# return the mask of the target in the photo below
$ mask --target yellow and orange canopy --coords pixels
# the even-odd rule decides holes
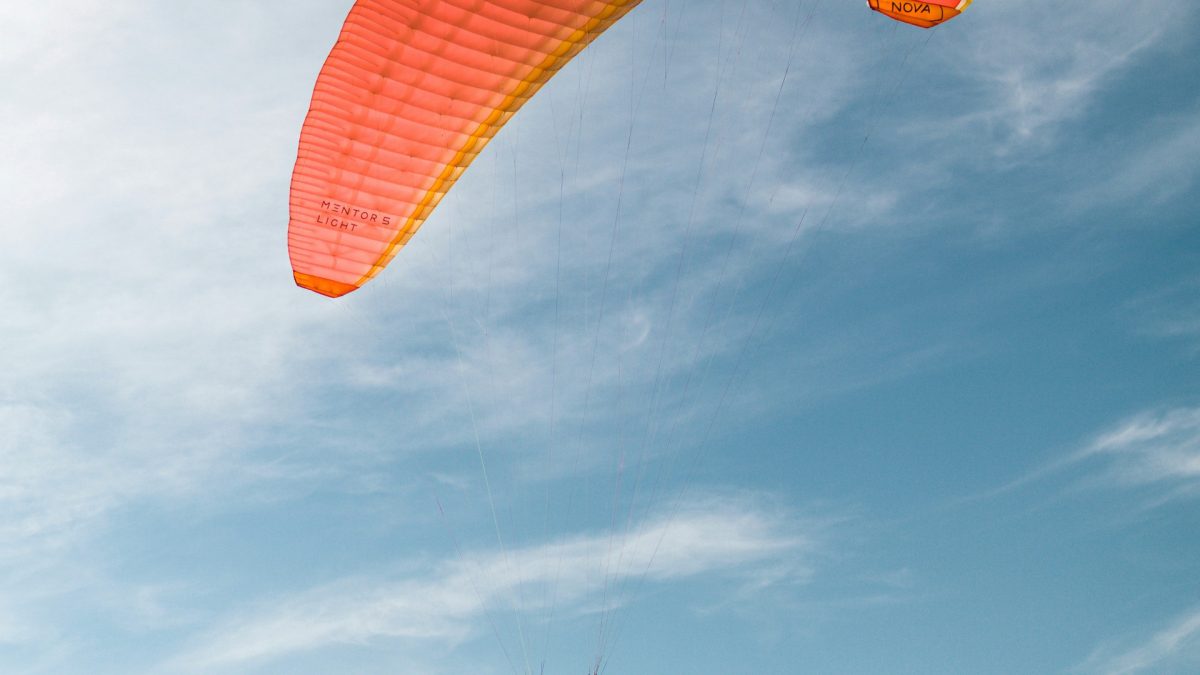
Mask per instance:
[[[377,274],[409,240],[461,174],[508,119],[571,58],[641,0],[444,0],[438,1],[358,0],[351,10],[337,42],[320,73],[302,131],[290,197],[289,252],[297,284],[333,298],[357,289]]]
[[[869,6],[876,11],[880,12],[896,20],[926,28],[930,28],[958,16],[973,0],[928,0],[924,1],[902,0],[868,0]]]

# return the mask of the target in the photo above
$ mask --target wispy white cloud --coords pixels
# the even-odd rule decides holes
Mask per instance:
[[[1100,463],[1099,476],[1107,483],[1128,487],[1155,485],[1179,491],[1174,494],[1189,494],[1200,488],[1200,408],[1182,408],[1159,413],[1144,413],[1128,420],[1102,435],[1075,456],[1074,461],[1081,463]]]
[[[0,368],[0,620],[6,640],[69,652],[92,637],[77,629],[74,618],[95,610],[120,625],[156,611],[143,583],[119,580],[120,554],[112,555],[105,535],[141,504],[210,511],[309,486],[326,468],[302,461],[303,448],[284,457],[260,445],[303,399],[294,383],[294,365],[312,357],[301,336],[330,310],[294,298],[278,250],[286,196],[266,205],[261,195],[277,191],[295,142],[285,130],[302,111],[270,105],[268,94],[295,73],[297,85],[311,76],[288,62],[253,71],[224,68],[229,58],[261,50],[261,43],[236,38],[238,20],[258,10],[230,9],[230,23],[195,21],[183,37],[169,31],[182,17],[139,2],[84,3],[50,2],[0,8],[0,78],[12,85],[0,105],[0,176],[9,206],[0,235],[0,330],[5,336]],[[287,43],[283,31],[295,27],[263,15],[257,25],[272,27],[255,38]],[[224,56],[210,53],[216,43],[224,44]],[[2,667],[16,673],[16,656]]]
[[[612,542],[606,533],[575,536],[555,543],[497,552],[472,552],[452,561],[434,564],[434,573],[394,577],[347,578],[223,620],[196,646],[172,661],[168,669],[208,671],[342,645],[361,645],[380,640],[406,640],[421,643],[454,644],[485,633],[487,620],[505,621],[518,610],[532,626],[546,620],[547,600],[553,596],[562,622],[577,614],[610,610],[624,602],[643,576],[651,582],[679,581],[710,574],[733,574],[750,580],[743,593],[805,578],[824,539],[819,521],[793,521],[784,514],[760,509],[740,499],[714,498],[686,503],[674,517],[652,521]],[[615,587],[631,587],[618,596]]]
[[[1056,477],[1073,481],[1076,487],[1096,489],[1140,490],[1139,494],[1149,494],[1148,505],[1155,506],[1200,495],[1200,408],[1177,408],[1164,411],[1147,411],[1129,418],[1096,436],[1094,440],[1083,447],[1042,466],[1009,483],[980,496],[991,497]]]
[[[1165,22],[1162,17],[1192,11],[1186,3],[1168,2],[1158,6],[1155,12],[1129,12],[1127,4],[1114,0],[1102,0],[1055,13],[1054,20],[1047,20],[1045,6],[1031,0],[1020,0],[992,6],[972,7],[972,18],[976,20],[970,45],[963,45],[967,58],[960,66],[965,74],[987,89],[991,103],[955,121],[971,129],[973,135],[987,134],[995,141],[994,152],[1001,157],[1025,148],[1048,149],[1056,137],[1056,126],[1082,118],[1092,108],[1094,98],[1111,79],[1145,50],[1158,44],[1163,33],[1179,23]]]
[[[1075,672],[1099,675],[1134,675],[1138,673],[1176,673],[1193,672],[1200,667],[1200,610],[1194,610],[1176,618],[1169,624],[1142,642],[1131,646],[1105,645],[1094,650],[1087,660],[1075,668]]]

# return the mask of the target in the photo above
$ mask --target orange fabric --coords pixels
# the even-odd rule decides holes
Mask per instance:
[[[868,0],[869,6],[876,11],[880,12],[896,20],[926,28],[930,28],[958,16],[972,0],[927,0],[923,1],[903,0]]]
[[[357,289],[383,269],[423,223],[445,193],[503,125],[558,70],[593,39],[638,4],[639,0],[357,0],[318,78],[301,136],[290,196],[289,253],[297,285],[335,298]]]

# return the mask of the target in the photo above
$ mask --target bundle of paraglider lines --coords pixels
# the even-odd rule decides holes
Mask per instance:
[[[303,126],[291,186],[288,249],[297,285],[335,299],[357,289],[379,274],[396,256],[497,132],[559,71],[594,40],[640,4],[641,0],[356,0],[320,73]],[[930,29],[959,15],[972,0],[868,0],[868,7],[895,20]],[[592,675],[603,671],[602,653],[589,668]]]

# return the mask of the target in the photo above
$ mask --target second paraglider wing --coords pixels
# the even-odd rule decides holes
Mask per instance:
[[[871,8],[896,20],[925,28],[931,28],[958,16],[973,0],[928,0],[924,1],[902,0],[867,0]]]

